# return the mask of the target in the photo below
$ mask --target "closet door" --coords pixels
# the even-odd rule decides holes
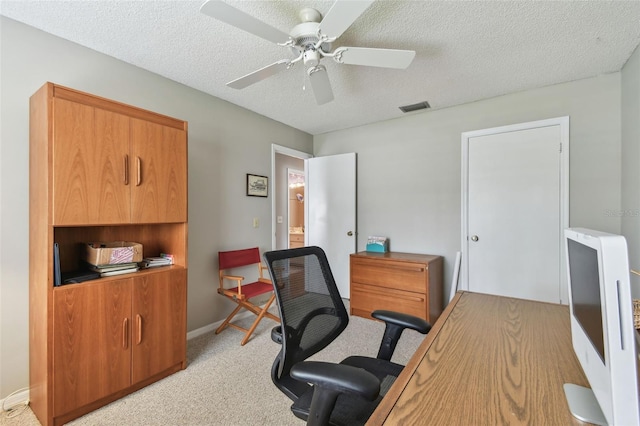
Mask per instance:
[[[127,388],[131,380],[131,325],[130,321],[131,309],[131,279],[125,279],[100,283],[67,285],[54,290],[53,345],[54,416],[59,416]]]
[[[129,117],[122,115],[63,99],[55,98],[54,104],[53,195],[54,225],[110,224],[128,223],[130,219],[129,160]]]
[[[160,223],[187,222],[187,136],[185,130],[132,118],[132,157],[134,173],[134,180],[132,188],[132,223]]]

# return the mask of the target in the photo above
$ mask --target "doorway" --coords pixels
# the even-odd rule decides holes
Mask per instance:
[[[463,133],[462,138],[463,149],[462,250],[462,288],[470,291],[557,303],[568,303],[564,260],[563,231],[568,225],[568,179],[569,117],[552,119]]]
[[[288,176],[289,169],[296,170],[304,170],[304,160],[312,158],[312,154],[307,153],[279,145],[272,144],[271,155],[271,165],[270,194],[272,194],[272,250],[277,250],[289,248],[290,239],[289,234],[289,205]],[[308,198],[305,193],[305,200]]]
[[[305,175],[304,171],[289,168],[287,169],[288,181],[288,248],[296,248],[303,247],[305,244],[304,234],[305,236],[305,214],[304,210],[305,202]]]

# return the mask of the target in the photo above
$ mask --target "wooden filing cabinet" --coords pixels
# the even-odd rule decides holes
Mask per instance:
[[[381,253],[367,252],[360,252],[350,255],[350,313],[354,315],[370,318],[373,310],[381,309],[402,312],[423,318],[433,324],[442,312],[443,306],[443,256],[394,252]]]

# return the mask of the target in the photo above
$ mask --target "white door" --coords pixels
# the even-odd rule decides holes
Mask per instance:
[[[349,298],[350,279],[349,274],[349,256],[356,251],[356,153],[319,157],[305,160],[305,177],[306,187],[305,212],[306,216],[305,245],[321,247],[325,252],[342,298]]]
[[[467,207],[463,215],[463,229],[463,263],[465,267],[463,281],[469,291],[557,303],[567,301],[564,274],[562,231],[568,224],[568,216],[565,208],[568,140],[568,117],[463,134],[463,149],[466,153],[466,174],[463,205]]]

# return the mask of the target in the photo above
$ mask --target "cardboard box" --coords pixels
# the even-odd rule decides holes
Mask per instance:
[[[118,241],[116,242],[91,242],[86,244],[85,251],[85,261],[90,264],[95,266],[104,265],[125,263],[138,262],[142,261],[143,257],[143,248],[141,244],[134,242]]]

